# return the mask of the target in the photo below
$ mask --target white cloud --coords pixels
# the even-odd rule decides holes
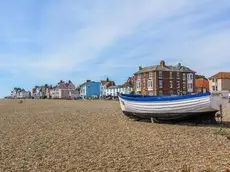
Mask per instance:
[[[216,71],[221,69],[222,62],[230,62],[226,60],[229,53],[229,30],[222,30],[230,23],[226,22],[222,22],[212,26],[212,30],[204,37],[205,30],[196,25],[197,22],[201,22],[229,6],[228,0],[221,3],[210,0],[201,1],[197,0],[192,1],[188,0],[168,0],[154,1],[150,0],[104,1],[68,1],[45,2],[42,6],[38,13],[32,13],[28,1],[21,10],[26,11],[24,15],[20,14],[19,19],[9,20],[2,20],[4,27],[1,28],[0,38],[9,45],[13,43],[17,45],[34,43],[42,49],[38,52],[34,52],[28,48],[28,52],[18,52],[16,47],[14,52],[6,53],[0,53],[1,62],[0,67],[13,73],[15,77],[23,74],[27,78],[31,78],[41,80],[57,80],[61,77],[68,79],[70,73],[78,71],[86,71],[85,76],[79,76],[80,80],[87,78],[96,79],[107,74],[114,76],[120,72],[119,69],[130,68],[133,66],[134,73],[138,64],[148,65],[157,62],[161,59],[167,60],[171,63],[182,60],[184,63],[194,68],[199,72],[210,73],[212,66]],[[112,52],[103,60],[102,64],[93,67],[98,72],[90,72],[93,65],[93,61],[100,60],[103,53],[111,47],[120,47],[126,44],[125,38],[129,38],[128,44],[134,44],[137,37],[147,39],[136,45],[129,45],[131,49],[124,52]],[[26,23],[27,19],[31,22],[34,17],[39,19],[33,23]],[[40,28],[29,29],[31,25],[38,25]],[[18,31],[15,22],[18,26],[19,21],[23,21]],[[135,58],[140,54],[141,58]],[[200,61],[197,64],[193,61]],[[19,8],[17,11],[22,12]],[[151,40],[147,40],[148,36]],[[130,63],[123,63],[127,61]]]
[[[68,70],[73,70],[84,62],[99,57],[101,52],[121,38],[134,32],[136,27],[147,20],[152,20],[160,18],[166,18],[171,16],[189,5],[188,1],[178,0],[173,2],[165,0],[159,2],[147,0],[145,1],[135,0],[137,1],[122,1],[116,2],[100,1],[90,6],[83,10],[79,7],[78,2],[74,3],[59,1],[59,4],[49,4],[42,15],[42,27],[39,40],[43,48],[43,54],[39,54],[40,58],[30,58],[28,63],[22,62],[21,65],[30,69],[30,67],[50,71],[48,73],[60,71],[64,68]],[[81,25],[80,30],[74,30],[73,28],[67,28],[75,25],[72,23],[79,23]],[[20,61],[27,61],[29,60],[20,56]],[[67,27],[62,25],[67,21]],[[68,35],[68,29],[72,32]],[[60,31],[64,28],[63,32]],[[16,66],[22,67],[17,64]]]

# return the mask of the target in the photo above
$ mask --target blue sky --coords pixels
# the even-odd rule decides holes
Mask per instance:
[[[158,64],[161,59],[165,60],[169,64],[176,64],[179,62],[187,66],[201,74],[208,76],[212,75],[219,71],[230,71],[230,0],[172,0],[163,0],[159,1],[153,0],[81,0],[9,0],[0,2],[0,97],[8,95],[14,86],[23,87],[30,90],[34,85],[49,84],[56,84],[60,79],[67,80],[71,80],[77,85],[87,79],[96,80],[105,79],[107,76],[118,84],[122,83],[137,70],[139,65],[145,66]]]

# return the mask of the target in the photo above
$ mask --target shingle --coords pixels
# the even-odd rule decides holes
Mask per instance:
[[[187,67],[183,66],[167,66],[161,67],[160,65],[156,65],[154,66],[144,67],[144,68],[140,70],[133,74],[139,74],[148,72],[157,71],[165,71],[180,72],[191,72],[196,73]]]
[[[230,79],[230,72],[220,72],[210,77],[209,79],[215,78],[216,79]]]

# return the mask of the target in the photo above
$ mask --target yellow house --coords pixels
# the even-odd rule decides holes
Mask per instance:
[[[220,72],[214,75],[209,78],[209,86],[210,92],[217,91],[229,91],[230,93],[230,72]]]

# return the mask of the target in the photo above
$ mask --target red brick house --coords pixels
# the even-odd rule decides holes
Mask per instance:
[[[204,93],[209,92],[209,81],[207,79],[203,78],[198,78],[200,79],[195,79],[195,89],[196,93]]]
[[[134,91],[136,94],[149,95],[179,95],[191,93],[195,92],[195,72],[187,67],[183,66],[179,63],[178,65],[174,66],[168,66],[164,63],[166,62],[161,60],[160,65],[151,66],[142,68],[143,67],[139,67],[139,71],[137,71],[134,75]]]

